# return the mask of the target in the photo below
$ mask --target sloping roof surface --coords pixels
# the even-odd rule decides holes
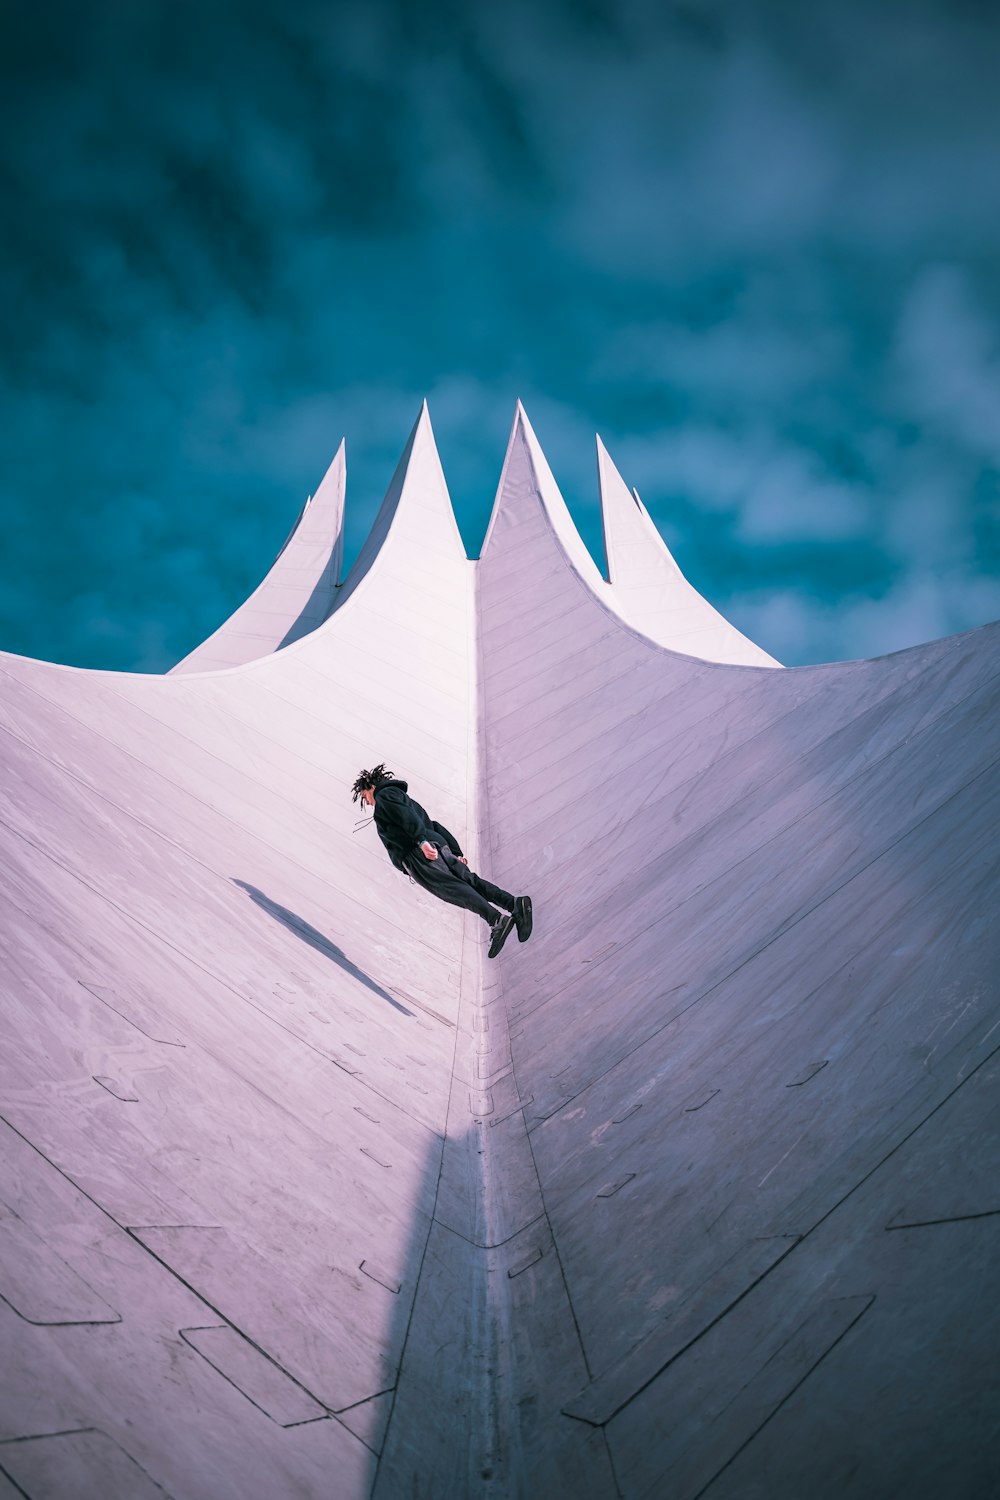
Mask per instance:
[[[0,1494],[198,1497],[353,1496],[817,1497],[982,1496],[997,1489],[996,1374],[1000,1280],[1000,992],[997,977],[998,625],[875,661],[780,671],[682,655],[613,608],[519,408],[481,561],[465,559],[425,409],[336,611],[294,644],[229,669],[139,678],[0,657],[0,931],[5,958],[0,1113]],[[488,962],[479,920],[436,902],[397,873],[345,792],[361,765],[386,760],[495,881],[536,899],[535,935]]]

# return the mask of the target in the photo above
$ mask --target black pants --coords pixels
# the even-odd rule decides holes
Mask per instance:
[[[427,840],[438,848],[438,859],[429,860],[419,848],[405,861],[405,868],[415,881],[439,899],[475,912],[491,925],[498,917],[497,906],[513,911],[515,897],[477,875],[457,858],[448,846],[436,839]]]

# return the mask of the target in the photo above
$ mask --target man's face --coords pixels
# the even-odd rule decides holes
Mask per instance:
[[[374,788],[366,788],[361,791],[361,799],[364,804],[370,807],[374,808],[375,798]]]

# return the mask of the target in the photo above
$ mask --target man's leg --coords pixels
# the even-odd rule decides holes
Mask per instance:
[[[482,877],[470,872],[475,889],[495,905],[500,906],[513,913],[517,927],[519,940],[524,943],[531,934],[533,921],[531,899],[527,896],[515,897],[503,889],[496,886]]]
[[[491,940],[488,955],[492,959],[499,954],[513,926],[518,922],[518,932],[521,937],[518,913],[520,903],[504,891],[479,877],[446,846],[440,846],[439,862],[444,862],[469,893],[477,895],[479,899],[487,899],[487,908],[492,915],[491,928]],[[489,904],[489,899],[509,908],[511,915],[503,915]],[[530,906],[529,902],[528,930],[530,931]]]
[[[491,935],[488,956],[492,959],[499,954],[515,922],[515,915],[504,915],[491,905],[477,887],[477,878],[446,846],[438,845],[437,859],[429,860],[418,850],[406,864],[415,880],[442,900],[477,912],[490,925]]]
[[[469,874],[475,889],[490,902],[509,911],[513,911],[515,903],[514,896],[493,884],[470,870]]]
[[[407,861],[408,867],[415,880],[438,899],[475,912],[492,927],[500,914],[477,888],[466,866],[460,864],[448,849],[447,854],[440,850],[438,860],[429,860],[418,852]]]

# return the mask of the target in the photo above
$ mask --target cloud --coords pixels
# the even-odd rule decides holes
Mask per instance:
[[[844,340],[836,327],[825,324],[815,330],[798,329],[774,310],[741,306],[736,312],[706,326],[692,327],[679,320],[653,320],[621,327],[600,354],[600,368],[605,377],[665,385],[695,401],[708,401],[717,409],[737,404],[757,406],[790,400],[815,387],[831,375]]]
[[[738,525],[738,534],[749,543],[782,544],[807,539],[846,541],[864,538],[870,525],[870,507],[865,493],[824,473],[812,454],[787,448],[776,451],[765,460],[755,474],[744,499]]]
[[[889,654],[944,636],[976,628],[984,622],[1000,618],[1000,580],[957,571],[952,573],[908,575],[881,597],[846,596],[834,604],[820,603],[792,590],[773,590],[767,597],[735,595],[727,601],[726,615],[742,630],[786,665],[863,659]]]
[[[915,411],[950,440],[969,448],[994,464],[1000,463],[1000,322],[986,312],[973,293],[970,277],[957,266],[933,266],[922,273],[912,287],[900,319],[897,353],[901,376]]]
[[[8,7],[0,20],[0,179],[8,225],[0,253],[0,489],[5,543],[0,571],[0,644],[86,664],[165,667],[211,630],[257,582],[344,435],[348,441],[348,554],[359,546],[425,394],[468,549],[477,550],[495,490],[515,397],[522,396],[585,539],[600,558],[593,436],[598,428],[679,556],[719,606],[748,594],[823,623],[786,636],[836,647],[836,598],[872,600],[843,623],[842,652],[855,652],[866,619],[880,642],[882,610],[896,599],[902,620],[967,618],[969,600],[988,606],[1000,564],[997,445],[1000,182],[994,168],[1000,35],[976,6],[868,4],[654,5],[651,0],[486,4],[320,3],[96,0],[86,7]],[[940,564],[941,589],[916,588]]]

